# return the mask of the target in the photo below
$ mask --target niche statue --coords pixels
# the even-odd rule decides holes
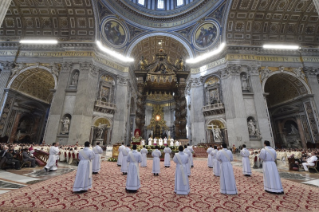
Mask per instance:
[[[73,76],[72,75],[71,85],[76,86],[78,82],[79,74],[78,72],[75,72]]]
[[[61,134],[65,134],[69,133],[69,131],[70,119],[67,117],[65,117],[65,118],[61,120],[62,124],[62,129]]]

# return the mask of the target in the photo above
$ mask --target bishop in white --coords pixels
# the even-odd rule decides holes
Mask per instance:
[[[164,166],[168,168],[169,166],[170,168],[170,155],[172,151],[171,150],[169,147],[165,147],[164,150],[165,155],[164,158]]]
[[[79,160],[80,160],[77,171],[76,176],[73,187],[73,192],[85,192],[89,189],[92,188],[92,160],[94,159],[95,155],[93,151],[89,149],[90,144],[87,140],[84,145],[84,149],[79,152]]]
[[[280,177],[275,162],[276,158],[276,151],[271,147],[270,146],[270,142],[266,140],[267,141],[264,141],[265,148],[262,149],[259,156],[263,161],[264,190],[269,193],[279,194],[283,194],[284,193]]]
[[[223,194],[237,194],[237,189],[231,161],[233,161],[233,156],[231,151],[226,148],[227,146],[224,142],[222,145],[223,149],[219,151],[218,151],[216,159],[221,163],[220,166],[220,192]]]
[[[244,143],[243,148],[240,153],[240,154],[242,157],[243,174],[246,176],[250,176],[252,175],[250,163],[249,156],[250,156],[250,152],[246,149],[246,145]]]
[[[93,174],[98,174],[99,170],[100,172],[101,166],[101,154],[103,154],[103,149],[99,146],[100,144],[100,142],[97,142],[95,148],[94,146],[93,151],[95,155],[95,156],[93,160],[92,170]]]
[[[137,146],[135,145],[133,145],[133,150],[128,154],[127,161],[129,163],[128,170],[128,174],[126,184],[126,191],[131,193],[135,193],[140,187],[140,182],[139,165],[142,161],[142,158],[141,153],[137,152]]]
[[[189,194],[190,190],[189,182],[186,169],[188,161],[188,155],[183,152],[183,148],[181,145],[179,148],[179,153],[176,153],[173,159],[173,160],[176,164],[175,177],[175,184],[174,191],[176,194],[187,195]]]

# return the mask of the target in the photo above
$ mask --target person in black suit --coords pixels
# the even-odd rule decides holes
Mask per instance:
[[[28,149],[23,149],[22,156],[24,162],[26,161],[30,161],[31,163],[31,167],[35,167],[36,166],[35,159],[31,157],[28,153]]]
[[[9,164],[10,164],[14,163],[15,167],[16,170],[20,170],[21,169],[20,166],[21,166],[20,161],[15,158],[14,159],[13,153],[13,149],[9,149],[9,151],[5,153],[5,156],[7,159],[6,163]]]

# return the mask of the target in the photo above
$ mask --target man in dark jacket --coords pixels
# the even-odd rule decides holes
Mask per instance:
[[[9,151],[5,153],[5,157],[7,158],[6,163],[9,164],[10,164],[14,163],[15,167],[15,169],[19,170],[21,169],[20,166],[21,166],[20,161],[13,157],[13,150],[11,149],[9,149]]]
[[[35,162],[36,162],[34,158],[31,157],[28,153],[28,149],[23,149],[22,155],[24,163],[26,161],[30,161],[31,163],[31,167],[35,167],[36,166]]]

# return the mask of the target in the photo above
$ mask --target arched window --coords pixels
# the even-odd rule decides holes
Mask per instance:
[[[158,0],[157,8],[160,9],[164,9],[164,0]]]
[[[177,0],[177,6],[180,6],[184,4],[184,0]]]
[[[145,3],[145,0],[138,0],[138,4],[143,5],[144,7]]]

